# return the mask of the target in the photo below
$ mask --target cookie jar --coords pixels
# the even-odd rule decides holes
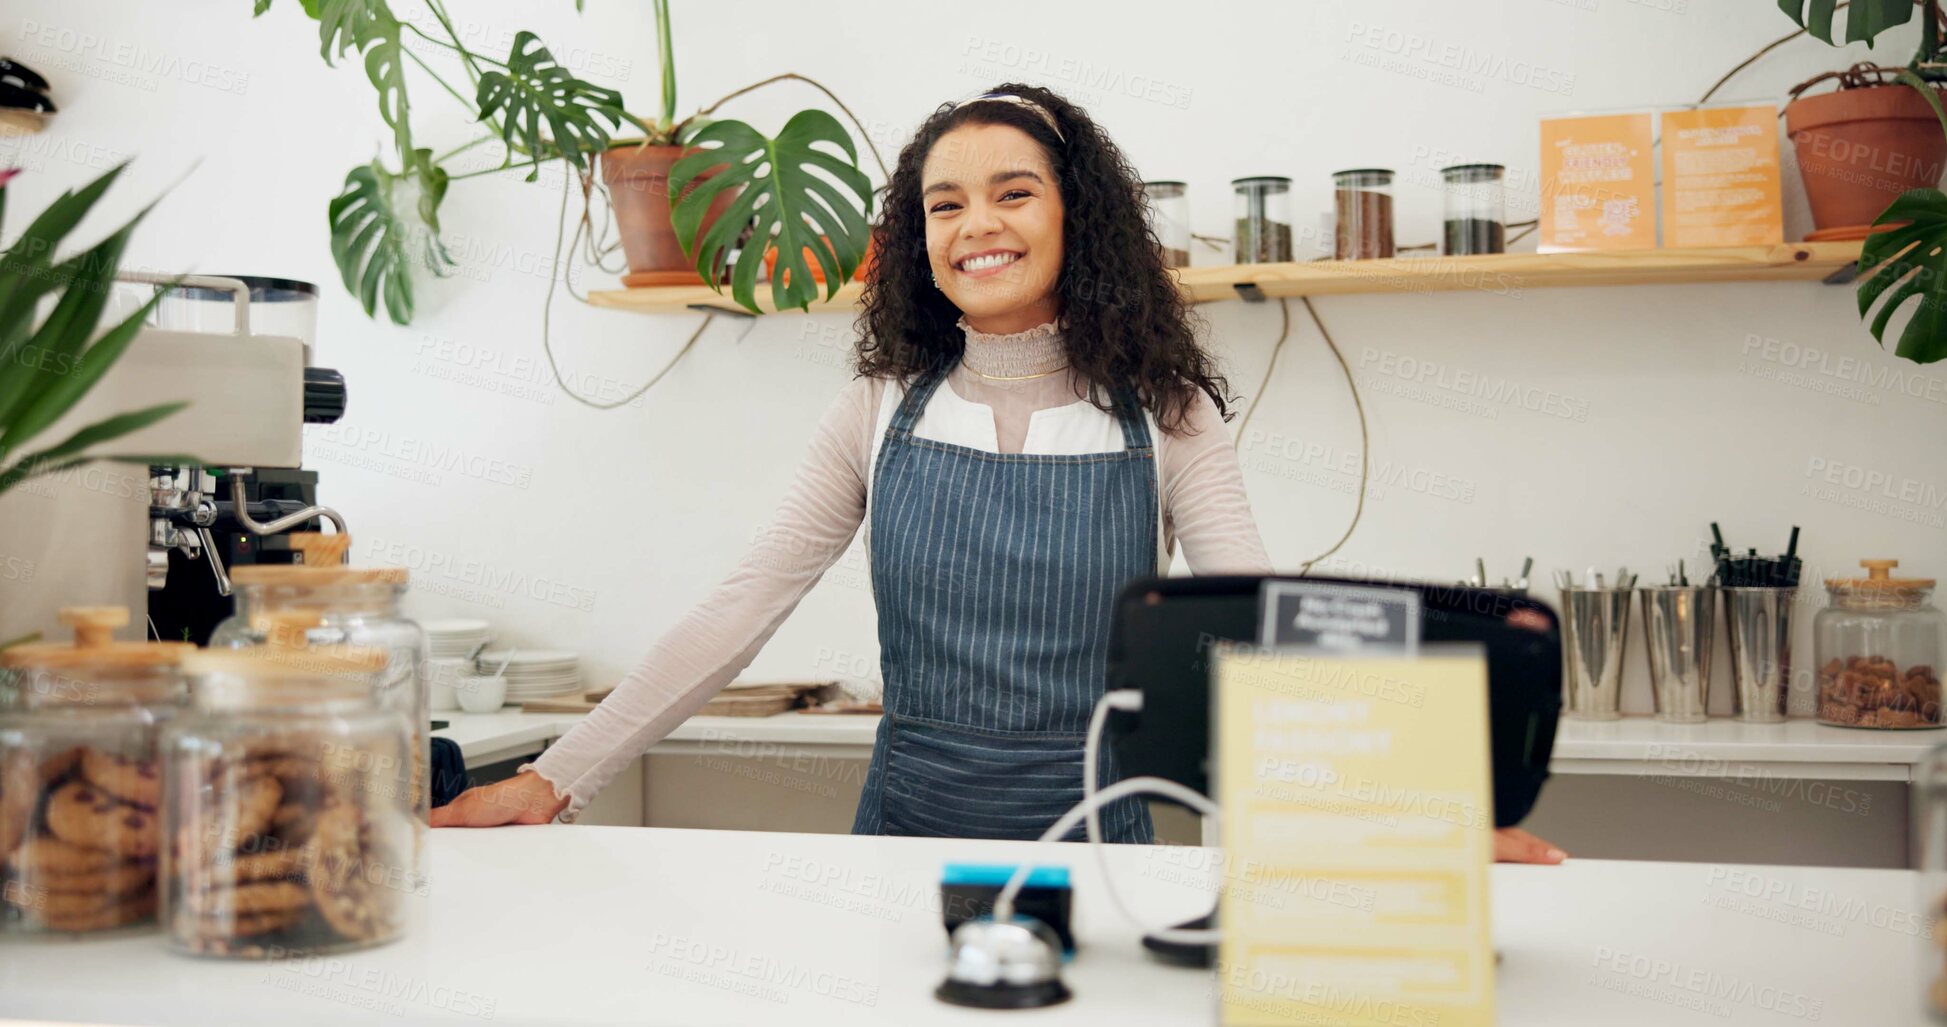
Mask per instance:
[[[234,958],[285,958],[367,947],[397,938],[405,929],[410,899],[418,890],[411,862],[416,817],[398,769],[411,758],[411,735],[401,714],[375,703],[373,684],[389,663],[383,649],[303,645],[302,628],[272,631],[272,645],[193,652],[183,662],[190,681],[190,708],[168,723],[159,740],[165,780],[162,814],[161,917],[169,947],[189,954]],[[297,644],[274,644],[288,636]]]
[[[310,644],[350,645],[384,650],[389,661],[376,682],[376,694],[381,706],[400,713],[412,727],[414,759],[401,769],[403,782],[413,796],[413,807],[422,825],[430,821],[430,709],[424,671],[425,645],[422,629],[399,611],[409,578],[405,568],[355,568],[342,565],[349,543],[349,536],[294,532],[290,544],[304,556],[303,564],[238,566],[231,571],[237,612],[217,626],[210,639],[211,649],[263,645],[270,622],[286,612],[315,616],[307,635]],[[423,879],[424,827],[414,842],[416,873]]]
[[[1929,602],[1936,580],[1929,578],[1895,578],[1896,559],[1861,560],[1869,575],[1864,578],[1836,578],[1826,580],[1830,603],[1814,620],[1816,662],[1818,667],[1818,719],[1825,724],[1882,729],[1938,728],[1947,723],[1941,695],[1940,671],[1947,652],[1947,615]]]
[[[112,633],[130,622],[124,607],[77,607],[60,610],[60,621],[73,629],[73,642],[17,645],[0,653],[0,856],[0,934],[19,936],[80,935],[152,925],[156,906],[156,862],[161,838],[157,813],[162,787],[156,753],[156,728],[182,704],[185,690],[179,661],[195,648],[185,643],[115,642]]]

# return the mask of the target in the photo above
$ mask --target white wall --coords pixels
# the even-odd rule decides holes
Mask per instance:
[[[334,280],[324,210],[348,167],[385,149],[372,91],[356,65],[327,70],[294,0],[253,21],[242,1],[15,0],[0,23],[0,50],[45,72],[64,110],[46,135],[0,142],[0,160],[30,169],[12,188],[10,224],[123,155],[139,158],[101,222],[162,196],[133,245],[134,262],[154,268],[289,275],[325,283],[320,362],[344,370],[353,395],[347,420],[306,447],[328,501],[348,514],[361,560],[406,559],[421,568],[411,606],[422,615],[488,615],[514,640],[580,648],[600,681],[612,679],[726,571],[770,515],[822,407],[843,383],[849,316],[718,319],[683,363],[637,405],[595,413],[556,395],[541,361],[540,325],[561,179],[505,176],[455,183],[443,213],[462,274],[422,288],[420,318],[409,328],[368,320]],[[1376,463],[1407,478],[1377,487],[1339,568],[1458,579],[1483,555],[1497,578],[1533,554],[1540,583],[1558,566],[1653,567],[1702,552],[1707,522],[1720,519],[1735,544],[1774,548],[1799,523],[1810,580],[1872,555],[1899,556],[1914,573],[1947,573],[1946,368],[1917,369],[1884,355],[1859,324],[1851,290],[1793,283],[1325,298],[1317,303],[1364,387]],[[1146,176],[1190,181],[1198,231],[1224,235],[1232,176],[1291,175],[1300,232],[1329,204],[1327,172],[1352,165],[1400,168],[1401,243],[1434,239],[1440,215],[1434,168],[1464,159],[1500,161],[1531,188],[1512,213],[1530,216],[1539,115],[1694,101],[1725,69],[1790,27],[1773,5],[1674,0],[1265,2],[1210,5],[843,2],[826,18],[811,4],[740,0],[734,20],[711,17],[725,5],[677,2],[678,72],[686,111],[767,75],[791,69],[824,80],[858,112],[888,156],[933,105],[1009,78],[1046,82],[1086,104]],[[1343,379],[1297,306],[1294,333],[1244,449],[1254,507],[1273,559],[1294,566],[1337,537],[1349,513],[1358,437]],[[455,4],[471,40],[492,51],[531,27],[581,72],[621,88],[639,113],[652,109],[659,83],[647,6],[595,0],[579,18],[568,2]],[[765,676],[877,673],[865,569],[855,553],[806,602],[752,669]],[[595,311],[562,298],[555,308],[556,351],[581,387],[613,397],[660,368],[700,320]],[[1279,325],[1276,307],[1228,303],[1201,308],[1239,392],[1254,390]],[[1771,99],[1811,73],[1852,61],[1802,38],[1760,62],[1721,97]],[[413,85],[416,132],[435,147],[472,138],[458,106],[423,79]],[[1806,348],[1864,363],[1880,385],[1808,371],[1809,389],[1775,379]],[[787,85],[728,111],[770,129],[817,94]],[[1462,396],[1438,384],[1475,380],[1547,400],[1570,418]],[[1891,493],[1823,484],[1811,469],[1842,465],[1886,475]],[[1795,181],[1788,185],[1791,238],[1808,227]],[[1904,61],[1911,30],[1880,53]],[[1638,653],[1632,706],[1647,705]],[[1435,384],[1406,388],[1427,367]]]

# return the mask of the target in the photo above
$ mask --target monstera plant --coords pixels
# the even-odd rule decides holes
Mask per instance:
[[[1910,299],[1918,301],[1898,338],[1896,354],[1921,364],[1947,359],[1947,198],[1937,186],[1947,148],[1947,117],[1938,83],[1947,82],[1943,10],[1937,0],[1779,0],[1780,8],[1815,38],[1837,46],[1833,32],[1839,8],[1846,8],[1845,42],[1873,42],[1882,32],[1921,16],[1917,54],[1905,65],[1889,67],[1866,63],[1824,74],[1796,87],[1785,112],[1816,219],[1820,218],[1822,202],[1872,221],[1863,243],[1857,301],[1862,319],[1871,314],[1870,331],[1884,345],[1890,320]],[[1902,169],[1913,177],[1890,203],[1869,190]],[[1839,92],[1800,97],[1810,85],[1837,78]],[[1863,207],[1857,206],[1860,182],[1867,183]],[[1849,167],[1861,160],[1875,162],[1870,168]],[[1929,109],[1941,135],[1934,139],[1935,124],[1926,120]]]
[[[96,458],[93,447],[140,430],[181,410],[186,402],[165,403],[106,418],[78,429],[59,441],[32,450],[25,448],[75,406],[128,348],[163,293],[160,289],[140,308],[97,335],[96,330],[110,296],[113,279],[131,234],[146,210],[93,247],[60,260],[58,256],[67,237],[122,172],[119,165],[77,191],[66,192],[44,209],[4,251],[0,251],[0,494],[36,475],[55,473]],[[183,460],[175,456],[114,457],[121,462],[145,464]],[[0,170],[0,213],[4,213],[6,184],[17,172]]]
[[[773,138],[744,123],[708,117],[721,103],[772,83],[796,78],[832,94],[803,75],[783,74],[734,92],[689,118],[678,121],[668,1],[655,0],[663,101],[659,118],[645,119],[627,113],[621,93],[576,77],[530,32],[518,32],[503,60],[468,48],[442,0],[420,0],[426,17],[401,19],[384,0],[298,0],[305,14],[317,22],[321,55],[328,64],[356,55],[377,94],[380,115],[392,133],[392,163],[378,160],[353,168],[329,208],[332,253],[345,285],[373,317],[381,305],[392,320],[403,325],[414,316],[414,272],[450,273],[454,263],[441,241],[440,208],[451,182],[523,168],[532,182],[544,164],[557,160],[582,177],[586,199],[594,161],[625,147],[676,146],[689,153],[679,188],[674,174],[657,180],[665,211],[679,201],[658,227],[673,228],[699,279],[719,288],[728,270],[735,300],[756,312],[754,269],[769,248],[778,249],[780,274],[771,283],[775,305],[805,307],[818,296],[818,283],[804,269],[807,250],[824,266],[833,293],[864,257],[872,192],[846,129],[822,110],[801,111]],[[439,153],[416,144],[407,66],[433,82],[488,131],[475,140]],[[467,150],[496,143],[502,155],[496,167],[452,174],[447,164]],[[467,90],[434,67],[429,55],[464,74]],[[266,13],[273,0],[252,0],[256,16]],[[642,138],[615,139],[613,132],[641,130]],[[720,217],[704,217],[713,202]]]

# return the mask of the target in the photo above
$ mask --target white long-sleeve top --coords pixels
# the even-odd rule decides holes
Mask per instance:
[[[825,571],[845,553],[866,517],[871,465],[889,411],[903,393],[898,382],[860,377],[847,385],[823,414],[791,487],[766,531],[717,587],[658,641],[600,705],[529,766],[570,801],[561,819],[572,818],[624,767],[690,717],[747,666]],[[1271,569],[1249,506],[1230,436],[1212,400],[1199,392],[1179,432],[1151,431],[1155,443],[1164,562],[1177,544],[1195,574],[1266,573]],[[944,383],[959,400],[992,409],[992,433],[981,418],[959,437],[936,439],[1002,453],[1059,451],[1064,419],[1097,413],[1086,401],[1087,383],[1071,373],[1040,374],[1061,368],[1067,360],[1054,323],[1008,335],[984,334],[961,324],[966,336],[965,356]],[[931,436],[927,417],[915,429],[922,438]]]

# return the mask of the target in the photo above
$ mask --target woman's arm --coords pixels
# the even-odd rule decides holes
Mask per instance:
[[[1199,391],[1187,412],[1183,431],[1165,434],[1158,447],[1158,473],[1165,516],[1193,574],[1268,574],[1272,569],[1252,513],[1230,433],[1210,397]]]
[[[821,575],[847,550],[865,511],[865,462],[881,382],[863,378],[850,383],[824,414],[793,484],[770,525],[726,579],[659,640],[598,707],[500,790],[476,789],[433,813],[435,825],[472,826],[544,822],[558,813],[569,820],[622,769],[693,714],[748,665]]]

